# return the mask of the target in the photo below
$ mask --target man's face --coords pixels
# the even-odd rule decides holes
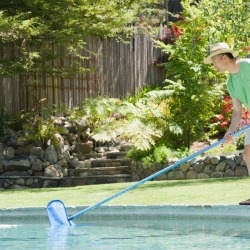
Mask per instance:
[[[212,63],[215,68],[221,73],[224,73],[227,69],[227,59],[226,61],[227,57],[224,55],[217,55],[212,58]]]

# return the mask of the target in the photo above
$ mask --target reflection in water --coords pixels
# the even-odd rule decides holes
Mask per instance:
[[[51,226],[48,232],[47,242],[48,244],[48,248],[53,250],[56,249],[66,250],[67,248],[67,242],[68,234],[69,236],[72,229],[72,226],[67,226],[61,225],[59,226]]]

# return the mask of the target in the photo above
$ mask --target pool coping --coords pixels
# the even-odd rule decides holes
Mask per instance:
[[[160,205],[140,206],[123,205],[119,206],[101,206],[79,217],[79,219],[94,219],[107,217],[114,218],[126,217],[137,218],[152,218],[156,219],[169,218],[183,218],[206,219],[224,219],[243,220],[250,221],[250,206],[244,205],[184,205]],[[27,220],[25,221],[34,220],[48,220],[46,211],[46,207],[26,207],[22,208],[0,209],[0,221],[5,219],[10,220]],[[87,208],[87,206],[67,206],[66,210],[69,217]]]

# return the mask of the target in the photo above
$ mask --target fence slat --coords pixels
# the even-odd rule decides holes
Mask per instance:
[[[82,55],[91,58],[83,63],[84,66],[92,70],[85,73],[78,74],[74,77],[63,78],[47,74],[43,72],[9,78],[0,77],[0,87],[2,90],[2,96],[0,99],[0,105],[5,108],[9,113],[18,113],[22,110],[28,111],[32,109],[36,101],[45,97],[49,106],[55,105],[59,108],[65,105],[70,108],[76,107],[81,107],[82,103],[85,98],[93,98],[99,95],[110,97],[119,98],[124,97],[128,94],[134,95],[137,89],[149,85],[160,85],[164,79],[164,70],[157,67],[157,60],[162,57],[163,52],[153,46],[153,42],[148,39],[143,35],[135,32],[135,35],[129,44],[120,43],[113,39],[101,39],[97,37],[92,37],[87,39],[85,48],[81,51]],[[54,60],[51,64],[51,66],[63,67],[67,68],[73,60],[79,60],[71,53],[67,58]],[[59,54],[66,51],[64,48],[53,45],[52,49]],[[10,50],[4,50],[0,53],[6,53],[5,57],[9,56]]]

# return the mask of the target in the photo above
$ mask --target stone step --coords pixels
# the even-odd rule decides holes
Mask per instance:
[[[129,159],[94,159],[96,160],[92,160],[92,168],[105,167],[112,167],[127,166],[131,166],[132,161]]]
[[[117,167],[104,167],[86,168],[81,168],[70,171],[70,176],[90,176],[97,175],[95,176],[102,175],[111,175],[109,176],[120,174],[131,174],[131,167],[129,166],[121,166]]]
[[[116,175],[101,175],[95,176],[75,177],[65,177],[61,179],[58,183],[58,186],[61,187],[69,187],[73,186],[90,185],[99,184],[114,183],[118,183],[127,182],[131,181],[131,176],[127,174],[118,174]]]
[[[106,158],[109,159],[126,159],[127,152],[110,152],[106,153]]]
[[[109,183],[118,183],[127,182],[131,181],[131,176],[128,174],[119,174],[115,175],[102,175],[92,176],[70,177],[47,177],[43,176],[39,177],[31,176],[26,176],[22,177],[18,176],[0,176],[0,183],[5,187],[3,188],[13,189],[36,188],[45,188],[64,187],[68,187],[86,185],[102,184]]]

